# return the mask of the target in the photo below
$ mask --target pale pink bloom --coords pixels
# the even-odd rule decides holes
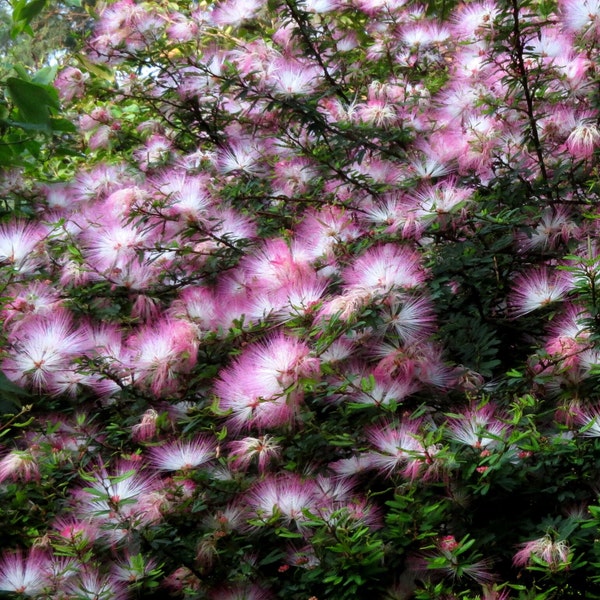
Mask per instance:
[[[218,238],[217,247],[223,247],[241,240],[254,239],[257,237],[257,230],[256,225],[250,216],[244,215],[233,209],[225,206],[217,206],[208,211],[205,220],[211,236]]]
[[[379,201],[372,201],[362,207],[364,211],[362,218],[366,220],[369,225],[372,224],[379,230],[381,230],[385,233],[399,233],[406,238],[410,237],[419,238],[422,234],[424,228],[418,221],[416,217],[417,207],[414,199],[408,198],[397,192],[390,192],[382,197]]]
[[[245,21],[254,18],[264,4],[258,0],[222,0],[214,6],[211,15],[211,19],[216,25],[226,26],[230,25],[235,26],[239,26]]]
[[[134,158],[137,160],[140,170],[145,171],[151,170],[165,165],[169,163],[173,157],[174,153],[173,143],[169,139],[162,135],[158,134],[153,134],[145,143],[144,145],[134,151]]]
[[[205,436],[200,436],[190,440],[176,440],[150,449],[149,454],[152,465],[159,470],[168,471],[190,470],[206,463],[214,458],[216,446],[213,440]]]
[[[157,191],[156,195],[160,200],[164,199],[167,216],[180,215],[184,217],[197,219],[204,214],[212,201],[208,185],[208,179],[200,176],[191,176],[181,171],[169,170],[156,180],[153,186]]]
[[[254,460],[256,459],[259,472],[264,472],[270,463],[279,459],[281,451],[278,438],[267,434],[257,437],[245,437],[241,439],[229,442],[231,469],[247,470]]]
[[[219,399],[219,410],[229,411],[228,423],[235,430],[255,426],[260,428],[292,425],[296,421],[303,398],[303,390],[300,382],[302,378],[317,377],[319,372],[319,360],[310,356],[309,347],[297,340],[280,335],[276,335],[263,344],[257,344],[246,348],[233,364],[221,372],[214,389]]]
[[[573,280],[571,275],[564,271],[552,270],[548,267],[527,271],[517,276],[514,282],[514,286],[509,299],[514,316],[521,316],[553,303],[563,300],[568,293],[573,289]]]
[[[425,281],[425,273],[421,266],[420,256],[408,247],[394,244],[386,244],[371,248],[355,259],[354,263],[343,272],[343,280],[348,286],[350,290],[364,290],[374,294],[387,294],[395,290],[403,290],[415,288]]]
[[[355,6],[370,16],[375,17],[382,13],[387,16],[399,12],[406,4],[408,0],[352,0],[351,4]]]
[[[395,161],[382,159],[375,156],[369,156],[361,161],[353,163],[350,167],[352,174],[367,178],[378,184],[383,184],[393,186],[405,180],[410,176],[414,174],[409,165]]]
[[[0,483],[9,478],[15,481],[29,481],[39,479],[39,466],[38,461],[31,449],[23,450],[12,449],[0,459]]]
[[[49,559],[49,563],[45,575],[50,588],[52,591],[52,597],[56,597],[66,586],[68,581],[76,575],[82,568],[82,564],[75,558],[52,555]]]
[[[10,351],[2,366],[8,377],[21,384],[27,384],[38,390],[47,389],[54,383],[56,378],[71,372],[74,366],[72,361],[88,350],[88,342],[82,330],[75,328],[70,314],[65,311],[59,310],[47,315],[40,315],[25,322],[9,337]]]
[[[140,583],[146,579],[153,570],[158,566],[154,559],[144,557],[142,554],[133,555],[127,552],[125,557],[114,565],[111,571],[111,576],[115,581],[130,584]]]
[[[580,403],[575,403],[570,406],[570,411],[573,416],[575,424],[581,427],[583,436],[588,437],[600,437],[600,406],[596,405],[583,405]]]
[[[286,322],[300,316],[311,315],[326,291],[327,281],[321,280],[315,276],[311,278],[301,278],[280,289],[279,292],[270,292],[265,296],[260,294],[254,298],[247,314],[258,319],[265,315],[269,315],[278,322]],[[264,307],[269,310],[260,311],[261,301]],[[253,310],[256,306],[260,310]]]
[[[143,326],[128,340],[127,344],[130,358],[129,362],[133,379],[137,385],[149,388],[154,394],[161,395],[171,393],[177,389],[179,377],[190,372],[196,363],[198,344],[195,327],[187,321],[166,319],[161,319],[156,324]]]
[[[111,137],[114,130],[113,127],[106,125],[101,125],[88,137],[88,146],[90,150],[96,150],[104,148],[109,148],[111,141]]]
[[[357,475],[374,468],[380,463],[373,454],[362,454],[339,460],[329,464],[328,467],[337,475],[341,477],[347,477]]]
[[[76,517],[59,517],[53,524],[53,528],[56,536],[60,538],[59,544],[67,545],[79,551],[90,546],[96,542],[98,538],[98,528],[93,521],[76,519]]]
[[[110,527],[118,537],[122,537],[121,529],[125,529],[129,524],[156,522],[157,516],[151,504],[147,504],[147,499],[151,497],[156,488],[156,481],[154,477],[138,472],[139,465],[131,463],[121,463],[112,472],[108,472],[102,464],[94,471],[85,473],[86,479],[84,488],[75,493],[79,513],[84,517],[93,518],[105,528]]]
[[[592,36],[593,37],[597,36],[600,29],[600,0],[560,0],[559,3],[560,14],[562,18],[561,22],[566,29],[574,33]]]
[[[0,225],[0,266],[8,265],[14,270],[24,274],[33,272],[45,262],[40,251],[42,243],[50,233],[47,228],[39,224],[18,220]]]
[[[312,545],[307,545],[300,548],[290,545],[288,548],[286,555],[286,564],[296,567],[300,567],[306,569],[313,569],[319,565],[321,561],[316,555]]]
[[[302,522],[308,519],[305,512],[315,512],[318,507],[318,490],[314,480],[305,480],[295,474],[287,473],[279,476],[271,476],[260,481],[251,488],[246,497],[247,502],[256,518],[266,521],[276,517],[282,521],[288,526],[293,523],[298,527],[302,528]]]
[[[500,11],[495,2],[490,0],[486,0],[479,2],[460,4],[453,17],[454,24],[453,31],[459,39],[473,42],[477,42],[494,31],[495,21]]]
[[[176,42],[187,42],[191,41],[197,37],[199,29],[199,24],[197,20],[187,18],[186,16],[181,13],[174,13],[172,16],[172,20],[166,31],[169,39]]]
[[[547,565],[551,571],[567,569],[572,559],[572,552],[566,540],[555,540],[548,534],[543,537],[521,544],[521,549],[513,556],[513,564],[516,566],[526,566],[528,565],[539,566],[539,560]]]
[[[190,286],[182,289],[177,299],[172,302],[170,309],[170,313],[176,318],[185,318],[198,326],[199,330],[205,331],[209,331],[217,327],[219,312],[219,303],[213,290],[207,287],[199,286]]]
[[[72,186],[72,191],[74,196],[77,201],[82,201],[99,200],[127,184],[129,175],[126,170],[124,164],[106,164],[100,163],[88,171],[78,171]]]
[[[146,441],[155,436],[157,428],[157,421],[160,413],[153,409],[149,409],[144,412],[139,423],[132,427],[132,439],[135,441]]]
[[[272,184],[273,194],[277,196],[284,196],[290,198],[305,194],[313,181],[317,179],[318,173],[313,163],[307,159],[302,157],[295,157],[285,160],[279,160],[274,166],[274,178]]]
[[[123,581],[112,575],[101,575],[87,565],[74,577],[70,579],[65,587],[69,597],[79,600],[124,600],[128,597],[127,588]]]
[[[547,208],[543,211],[539,219],[536,220],[536,225],[533,230],[526,233],[518,234],[517,239],[520,247],[524,252],[533,251],[539,251],[556,250],[561,243],[565,243],[577,235],[579,229],[573,219],[568,207],[560,206]]]
[[[363,385],[362,379],[357,379],[352,387],[346,393],[346,397],[347,401],[376,406],[388,406],[392,403],[400,403],[407,397],[413,393],[418,389],[411,381],[405,381],[398,379],[393,379],[383,374],[373,374],[370,382],[368,377],[364,378],[366,383]]]
[[[596,124],[592,122],[580,122],[569,135],[565,143],[566,149],[573,158],[581,160],[591,158],[596,150],[600,145],[600,130]]]
[[[218,150],[217,159],[217,167],[220,172],[224,174],[229,174],[241,172],[250,175],[257,175],[263,172],[264,168],[261,160],[263,157],[263,152],[254,139],[241,139],[230,142],[229,147],[223,147]]]
[[[69,102],[74,98],[81,98],[85,91],[85,81],[89,78],[89,74],[84,74],[80,69],[69,66],[61,70],[56,77],[53,83],[57,90],[58,90],[60,99],[64,102]]]
[[[410,344],[428,337],[434,331],[436,318],[432,302],[428,297],[411,294],[401,294],[390,294],[380,305],[380,313],[386,327],[396,333],[402,342]]]
[[[98,273],[110,273],[133,261],[139,262],[139,252],[142,248],[146,234],[138,229],[135,225],[109,217],[103,222],[88,228],[81,236],[82,251],[91,270]]]
[[[453,382],[453,371],[445,365],[442,359],[442,349],[433,343],[418,340],[414,343],[403,345],[383,343],[375,347],[375,354],[382,357],[373,372],[377,376],[393,377],[413,385],[413,389],[418,389],[422,384],[445,388]]]
[[[436,219],[441,226],[447,223],[447,215],[453,213],[455,214],[467,204],[473,193],[472,189],[458,187],[454,179],[449,178],[433,186],[429,185],[425,186],[414,194],[414,199],[418,208],[418,219],[428,224]]]
[[[489,403],[482,406],[474,406],[469,408],[458,417],[452,417],[447,420],[447,435],[453,440],[462,444],[471,446],[475,448],[494,449],[502,445],[510,432],[510,428],[496,413],[496,408],[493,404]]]
[[[376,448],[367,455],[373,467],[388,476],[398,472],[403,476],[414,480],[418,477],[425,479],[435,476],[442,466],[436,456],[440,451],[441,447],[437,445],[424,446],[424,441],[426,434],[425,423],[421,418],[400,423],[385,422],[380,425],[371,427],[368,432],[368,441]]]
[[[3,305],[1,314],[4,319],[6,328],[10,325],[11,329],[19,327],[21,322],[43,315],[47,315],[60,309],[64,301],[61,297],[58,289],[48,281],[30,281],[26,283],[9,286],[5,291],[6,299]]]
[[[333,502],[328,505],[319,508],[318,514],[327,524],[331,528],[341,527],[346,528],[357,528],[365,526],[372,530],[379,529],[382,527],[383,523],[381,511],[378,507],[368,502],[367,499],[356,496],[345,501],[339,501]]]
[[[353,212],[336,206],[329,206],[318,210],[308,210],[305,214],[303,220],[295,229],[294,247],[298,249],[312,261],[320,259],[335,261],[335,253],[338,248],[360,237],[362,230],[357,226]]]
[[[28,556],[23,556],[22,552],[10,553],[4,553],[0,561],[0,590],[6,592],[12,592],[29,596],[36,597],[49,587],[49,583],[47,577],[47,570],[50,563],[49,558],[43,551],[34,548],[29,551]]]
[[[272,64],[266,82],[275,95],[292,96],[306,95],[314,92],[319,83],[322,76],[322,71],[316,66],[311,64],[298,61],[290,61],[281,59]]]
[[[241,261],[240,266],[243,270],[246,278],[244,284],[248,290],[255,294],[262,292],[278,292],[283,288],[301,280],[310,281],[315,279],[315,270],[304,253],[302,247],[298,245],[289,246],[287,242],[280,238],[268,239],[261,248],[253,255],[248,255]]]

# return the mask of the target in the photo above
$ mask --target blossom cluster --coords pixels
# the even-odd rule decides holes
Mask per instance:
[[[9,214],[0,225],[4,346],[1,365],[9,391],[14,385],[28,393],[32,405],[14,401],[0,439],[0,499],[10,505],[11,524],[0,561],[0,589],[35,598],[128,598],[166,594],[188,598],[249,599],[324,597],[341,600],[377,593],[388,598],[442,597],[440,591],[506,599],[521,580],[536,588],[535,572],[543,572],[549,589],[578,565],[573,548],[580,543],[581,570],[596,556],[591,516],[597,516],[597,453],[600,407],[597,403],[599,282],[597,156],[600,138],[597,80],[600,7],[593,0],[524,3],[487,0],[459,3],[446,15],[403,0],[156,2],[119,0],[101,6],[80,64],[65,64],[54,82],[66,110],[78,123],[82,162],[61,163],[65,178],[31,182],[29,212]],[[511,509],[510,496],[524,502],[523,520],[509,533],[485,511]],[[31,524],[20,491],[24,485],[36,510]],[[572,491],[574,468],[588,469]],[[498,539],[488,551],[489,527],[497,527]],[[560,473],[559,502],[549,490]],[[540,514],[528,490],[539,490]]]

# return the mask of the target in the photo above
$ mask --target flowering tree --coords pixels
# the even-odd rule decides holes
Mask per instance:
[[[401,0],[223,0],[212,3],[119,0],[99,7],[92,34],[51,83],[22,80],[58,96],[43,108],[49,125],[60,107],[79,126],[72,153],[49,154],[33,176],[6,168],[3,186],[7,213],[0,227],[4,335],[0,471],[1,545],[0,589],[18,597],[53,598],[324,599],[551,598],[600,597],[598,394],[599,277],[597,151],[600,141],[597,70],[600,8],[593,0],[528,1],[508,0],[422,5]],[[15,111],[40,110],[10,89]]]

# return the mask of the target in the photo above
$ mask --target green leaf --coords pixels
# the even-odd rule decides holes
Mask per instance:
[[[12,17],[14,23],[23,22],[28,25],[45,7],[47,0],[32,0],[27,3],[26,0],[22,0],[15,5]]]
[[[45,86],[13,77],[7,79],[6,83],[9,94],[17,107],[22,117],[26,122],[34,124],[45,125],[49,130],[50,126],[50,109],[58,110],[60,108],[55,90],[54,94],[49,91],[48,86]]]
[[[21,388],[10,381],[2,371],[0,371],[0,392],[7,392],[11,394],[27,397],[30,395],[27,391]]]

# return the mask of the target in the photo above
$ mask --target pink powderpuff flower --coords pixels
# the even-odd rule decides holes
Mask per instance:
[[[28,596],[36,596],[43,593],[49,585],[47,578],[47,572],[50,562],[48,554],[33,547],[25,557],[21,551],[13,553],[4,552],[0,560],[0,591],[11,592]]]
[[[458,417],[448,418],[447,423],[448,428],[447,435],[451,439],[462,444],[471,446],[477,449],[481,448],[491,450],[501,445],[507,437],[511,428],[496,415],[496,408],[491,402],[481,406],[472,406]]]
[[[577,160],[586,160],[591,158],[598,147],[600,147],[600,130],[596,124],[589,120],[580,120],[579,124],[575,127],[569,135],[565,143],[565,146],[570,155]]]
[[[225,26],[239,26],[245,21],[254,18],[260,10],[263,4],[260,0],[221,0],[214,7],[210,16],[212,22],[218,25]]]
[[[302,248],[297,245],[289,246],[284,239],[277,238],[268,240],[254,255],[247,256],[241,262],[240,266],[246,279],[244,283],[248,291],[254,294],[278,292],[284,287],[291,285],[300,280],[307,281],[314,280],[316,275],[313,267],[309,264],[307,256],[303,255]]]
[[[216,454],[216,444],[213,440],[205,436],[200,436],[188,441],[184,440],[176,440],[150,449],[149,454],[151,464],[157,469],[163,471],[187,471],[205,464],[213,459]]]
[[[536,219],[536,226],[529,232],[517,235],[517,241],[520,251],[525,252],[543,252],[556,250],[561,243],[565,243],[574,238],[579,240],[579,229],[572,217],[569,207],[559,206],[546,208],[538,219]]]
[[[597,38],[600,30],[600,0],[559,0],[559,7],[562,25],[569,31],[576,34],[580,34],[586,37]]]
[[[392,403],[399,404],[419,388],[410,381],[405,381],[398,379],[393,379],[382,373],[372,373],[372,379],[365,378],[365,386],[361,379],[355,383],[354,389],[348,390],[346,399],[347,401],[370,405],[378,407],[383,406],[388,406]]]
[[[270,71],[266,83],[272,90],[275,95],[281,95],[286,97],[307,95],[315,91],[319,83],[322,76],[322,71],[315,65],[295,60],[280,59],[275,61],[271,66]]]
[[[172,141],[160,134],[154,134],[148,138],[143,146],[135,150],[133,155],[136,160],[141,171],[149,171],[167,165],[172,159],[174,155],[174,147]]]
[[[229,412],[228,425],[235,431],[251,427],[277,427],[285,425],[293,425],[297,419],[300,406],[303,400],[303,391],[299,381],[304,378],[316,378],[319,373],[319,360],[310,356],[310,349],[301,341],[278,334],[265,343],[247,347],[232,365],[221,372],[214,390],[219,399],[219,410]]]
[[[263,148],[262,150],[254,139],[232,139],[228,147],[223,147],[218,150],[216,163],[218,171],[226,175],[240,173],[248,175],[259,175],[264,171],[263,158]]]
[[[527,270],[515,278],[513,289],[508,300],[514,316],[519,317],[561,300],[573,289],[573,278],[568,272],[547,268]]]
[[[75,368],[73,360],[82,356],[89,348],[86,337],[81,329],[76,329],[69,313],[63,310],[57,310],[47,315],[40,315],[25,322],[9,336],[9,353],[3,364],[3,370],[10,379],[22,385],[29,385],[38,390],[48,389],[57,382],[57,378],[64,376]]]
[[[0,266],[7,265],[21,274],[34,273],[44,262],[43,256],[40,251],[42,243],[49,235],[49,230],[41,225],[18,220],[0,225]]]
[[[79,600],[126,600],[128,596],[126,583],[112,575],[102,575],[88,566],[86,566],[74,577],[67,582],[65,589],[70,598],[76,598]]]
[[[59,292],[49,281],[30,281],[26,283],[13,285],[6,288],[4,293],[6,297],[0,314],[4,320],[5,326],[15,328],[19,327],[20,323],[36,316],[49,314],[61,308],[63,301]]]
[[[153,559],[148,559],[141,554],[134,554],[126,553],[125,557],[112,567],[111,575],[116,581],[126,583],[130,585],[140,583],[146,579],[157,566],[157,562]]]
[[[407,247],[394,244],[385,244],[368,250],[356,259],[352,265],[343,272],[342,277],[349,290],[366,290],[371,293],[385,295],[393,291],[402,291],[415,288],[425,281],[425,273],[420,264],[420,258],[418,254]]]
[[[151,184],[156,190],[156,198],[160,201],[164,201],[168,216],[176,216],[180,215],[188,219],[197,219],[205,213],[212,201],[208,186],[209,181],[206,177],[189,175],[176,169],[171,169],[163,173]]]
[[[234,440],[229,443],[230,455],[229,454],[231,468],[235,470],[247,470],[252,462],[256,459],[258,469],[261,474],[269,467],[272,462],[276,461],[280,458],[281,450],[278,438],[267,434],[257,437],[245,437],[238,440]]]
[[[548,534],[540,538],[521,544],[521,549],[513,556],[513,564],[516,566],[529,566],[527,565],[539,566],[540,562],[544,563],[553,572],[568,568],[572,559],[573,553],[566,540],[555,540]]]
[[[428,337],[435,329],[435,314],[431,300],[425,296],[413,294],[399,294],[389,294],[382,302],[380,306],[380,313],[386,327],[395,333],[403,343],[408,344],[414,343]]]
[[[15,481],[30,481],[39,479],[39,466],[37,458],[31,449],[23,450],[12,449],[0,459],[0,483],[9,478]]]
[[[306,193],[310,185],[318,176],[318,172],[312,162],[307,159],[300,157],[295,157],[287,159],[282,159],[276,162],[274,166],[274,178],[272,182],[273,195],[280,196],[284,196],[288,198],[299,197]]]
[[[195,327],[187,321],[164,318],[154,324],[141,327],[127,342],[130,357],[129,362],[134,382],[138,385],[149,389],[156,395],[164,395],[174,392],[177,388],[179,377],[190,372],[196,363],[198,344]]]
[[[336,206],[331,206],[318,210],[308,210],[305,214],[302,222],[296,227],[293,247],[302,256],[306,256],[310,261],[325,260],[329,263],[327,271],[335,269],[336,255],[336,250],[348,243],[359,238],[363,232],[361,228],[357,226],[352,212]]]
[[[437,455],[442,448],[438,445],[424,446],[424,440],[426,433],[423,418],[399,423],[386,422],[372,427],[368,430],[368,440],[374,446],[375,450],[368,453],[373,467],[388,476],[398,472],[403,476],[413,480],[417,478],[426,479],[436,477],[443,465]]]
[[[458,40],[467,41],[474,43],[483,41],[493,32],[496,18],[501,11],[494,1],[488,0],[465,4],[460,4],[452,19],[454,22],[452,29],[453,34],[457,36]]]
[[[583,406],[578,402],[576,403],[572,403],[569,408],[570,415],[576,425],[580,426],[582,431],[581,435],[588,437],[600,437],[600,406],[596,405],[588,406],[589,405]]]
[[[130,521],[134,523],[149,523],[157,521],[156,513],[146,503],[147,499],[150,498],[158,485],[154,476],[139,473],[139,465],[125,462],[120,464],[110,474],[101,463],[96,470],[85,474],[86,484],[83,489],[75,493],[78,512],[84,518],[91,518],[104,526],[120,527]]]
[[[170,19],[170,24],[166,30],[167,36],[170,41],[179,42],[187,42],[191,41],[197,37],[199,29],[199,22],[193,19],[189,19],[184,15],[180,13],[174,13]]]
[[[159,414],[155,409],[149,409],[144,412],[141,418],[140,422],[132,427],[132,439],[135,441],[146,441],[154,437],[156,433]]]
[[[97,525],[93,521],[76,519],[76,517],[59,517],[52,525],[54,532],[52,535],[56,537],[61,545],[67,545],[78,551],[89,547],[94,544],[97,539],[99,534]]]
[[[65,102],[69,102],[75,98],[81,98],[85,91],[85,81],[89,78],[89,74],[83,73],[80,69],[69,66],[61,70],[57,75],[53,83],[54,86],[58,91],[61,101]]]
[[[442,349],[433,343],[424,341],[417,341],[416,343],[403,345],[385,343],[375,347],[375,353],[382,357],[373,371],[375,376],[385,376],[409,383],[416,388],[426,384],[440,388],[446,388],[454,382],[454,371],[446,365],[442,359]]]
[[[295,474],[288,473],[277,476],[269,476],[255,484],[250,490],[246,498],[248,505],[252,511],[254,518],[266,521],[275,518],[282,521],[288,526],[294,523],[297,527],[302,528],[302,523],[308,519],[306,512],[315,513],[318,508],[318,488],[313,480],[305,480]]]

